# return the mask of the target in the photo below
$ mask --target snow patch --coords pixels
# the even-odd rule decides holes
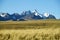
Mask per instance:
[[[47,17],[50,15],[48,13],[44,13],[44,16]]]

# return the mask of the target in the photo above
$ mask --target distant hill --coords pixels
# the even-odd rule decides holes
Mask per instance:
[[[0,21],[4,21],[11,20],[15,21],[19,20],[23,21],[21,20],[34,20],[47,19],[56,19],[56,17],[54,15],[46,13],[42,14],[38,13],[37,9],[36,11],[35,9],[32,13],[29,9],[29,11],[24,11],[20,14],[16,13],[14,13],[11,15],[8,13],[0,13]]]

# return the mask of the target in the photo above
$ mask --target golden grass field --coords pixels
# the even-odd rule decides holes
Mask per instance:
[[[27,21],[3,21],[5,22],[1,21],[0,22],[0,40],[60,40],[60,20],[31,20]]]

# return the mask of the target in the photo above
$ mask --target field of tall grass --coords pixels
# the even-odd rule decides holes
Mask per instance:
[[[34,30],[36,29],[31,29],[19,30],[0,30],[0,40],[60,40],[60,30],[59,32],[60,28],[55,29],[49,28],[51,29],[38,29]]]
[[[50,27],[55,28],[59,28],[60,26],[60,20],[30,20],[28,21],[0,21],[0,29],[35,29],[48,28],[52,28]]]
[[[0,40],[60,40],[60,20],[34,20],[30,21],[31,20],[27,21],[3,21],[5,22],[1,21],[0,22]]]

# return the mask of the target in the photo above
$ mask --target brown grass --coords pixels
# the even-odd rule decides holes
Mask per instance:
[[[51,28],[49,29],[31,29],[19,30],[0,30],[0,40],[60,40],[60,30],[59,32],[60,28],[53,29]]]
[[[60,20],[34,20],[30,21],[4,21],[6,22],[1,21],[0,24],[0,40],[60,40]]]
[[[59,28],[60,26],[60,20],[31,20],[33,21],[30,20],[28,21],[4,21],[6,22],[1,21],[0,24],[0,29],[35,29],[48,28],[52,28],[50,27],[55,28]]]

